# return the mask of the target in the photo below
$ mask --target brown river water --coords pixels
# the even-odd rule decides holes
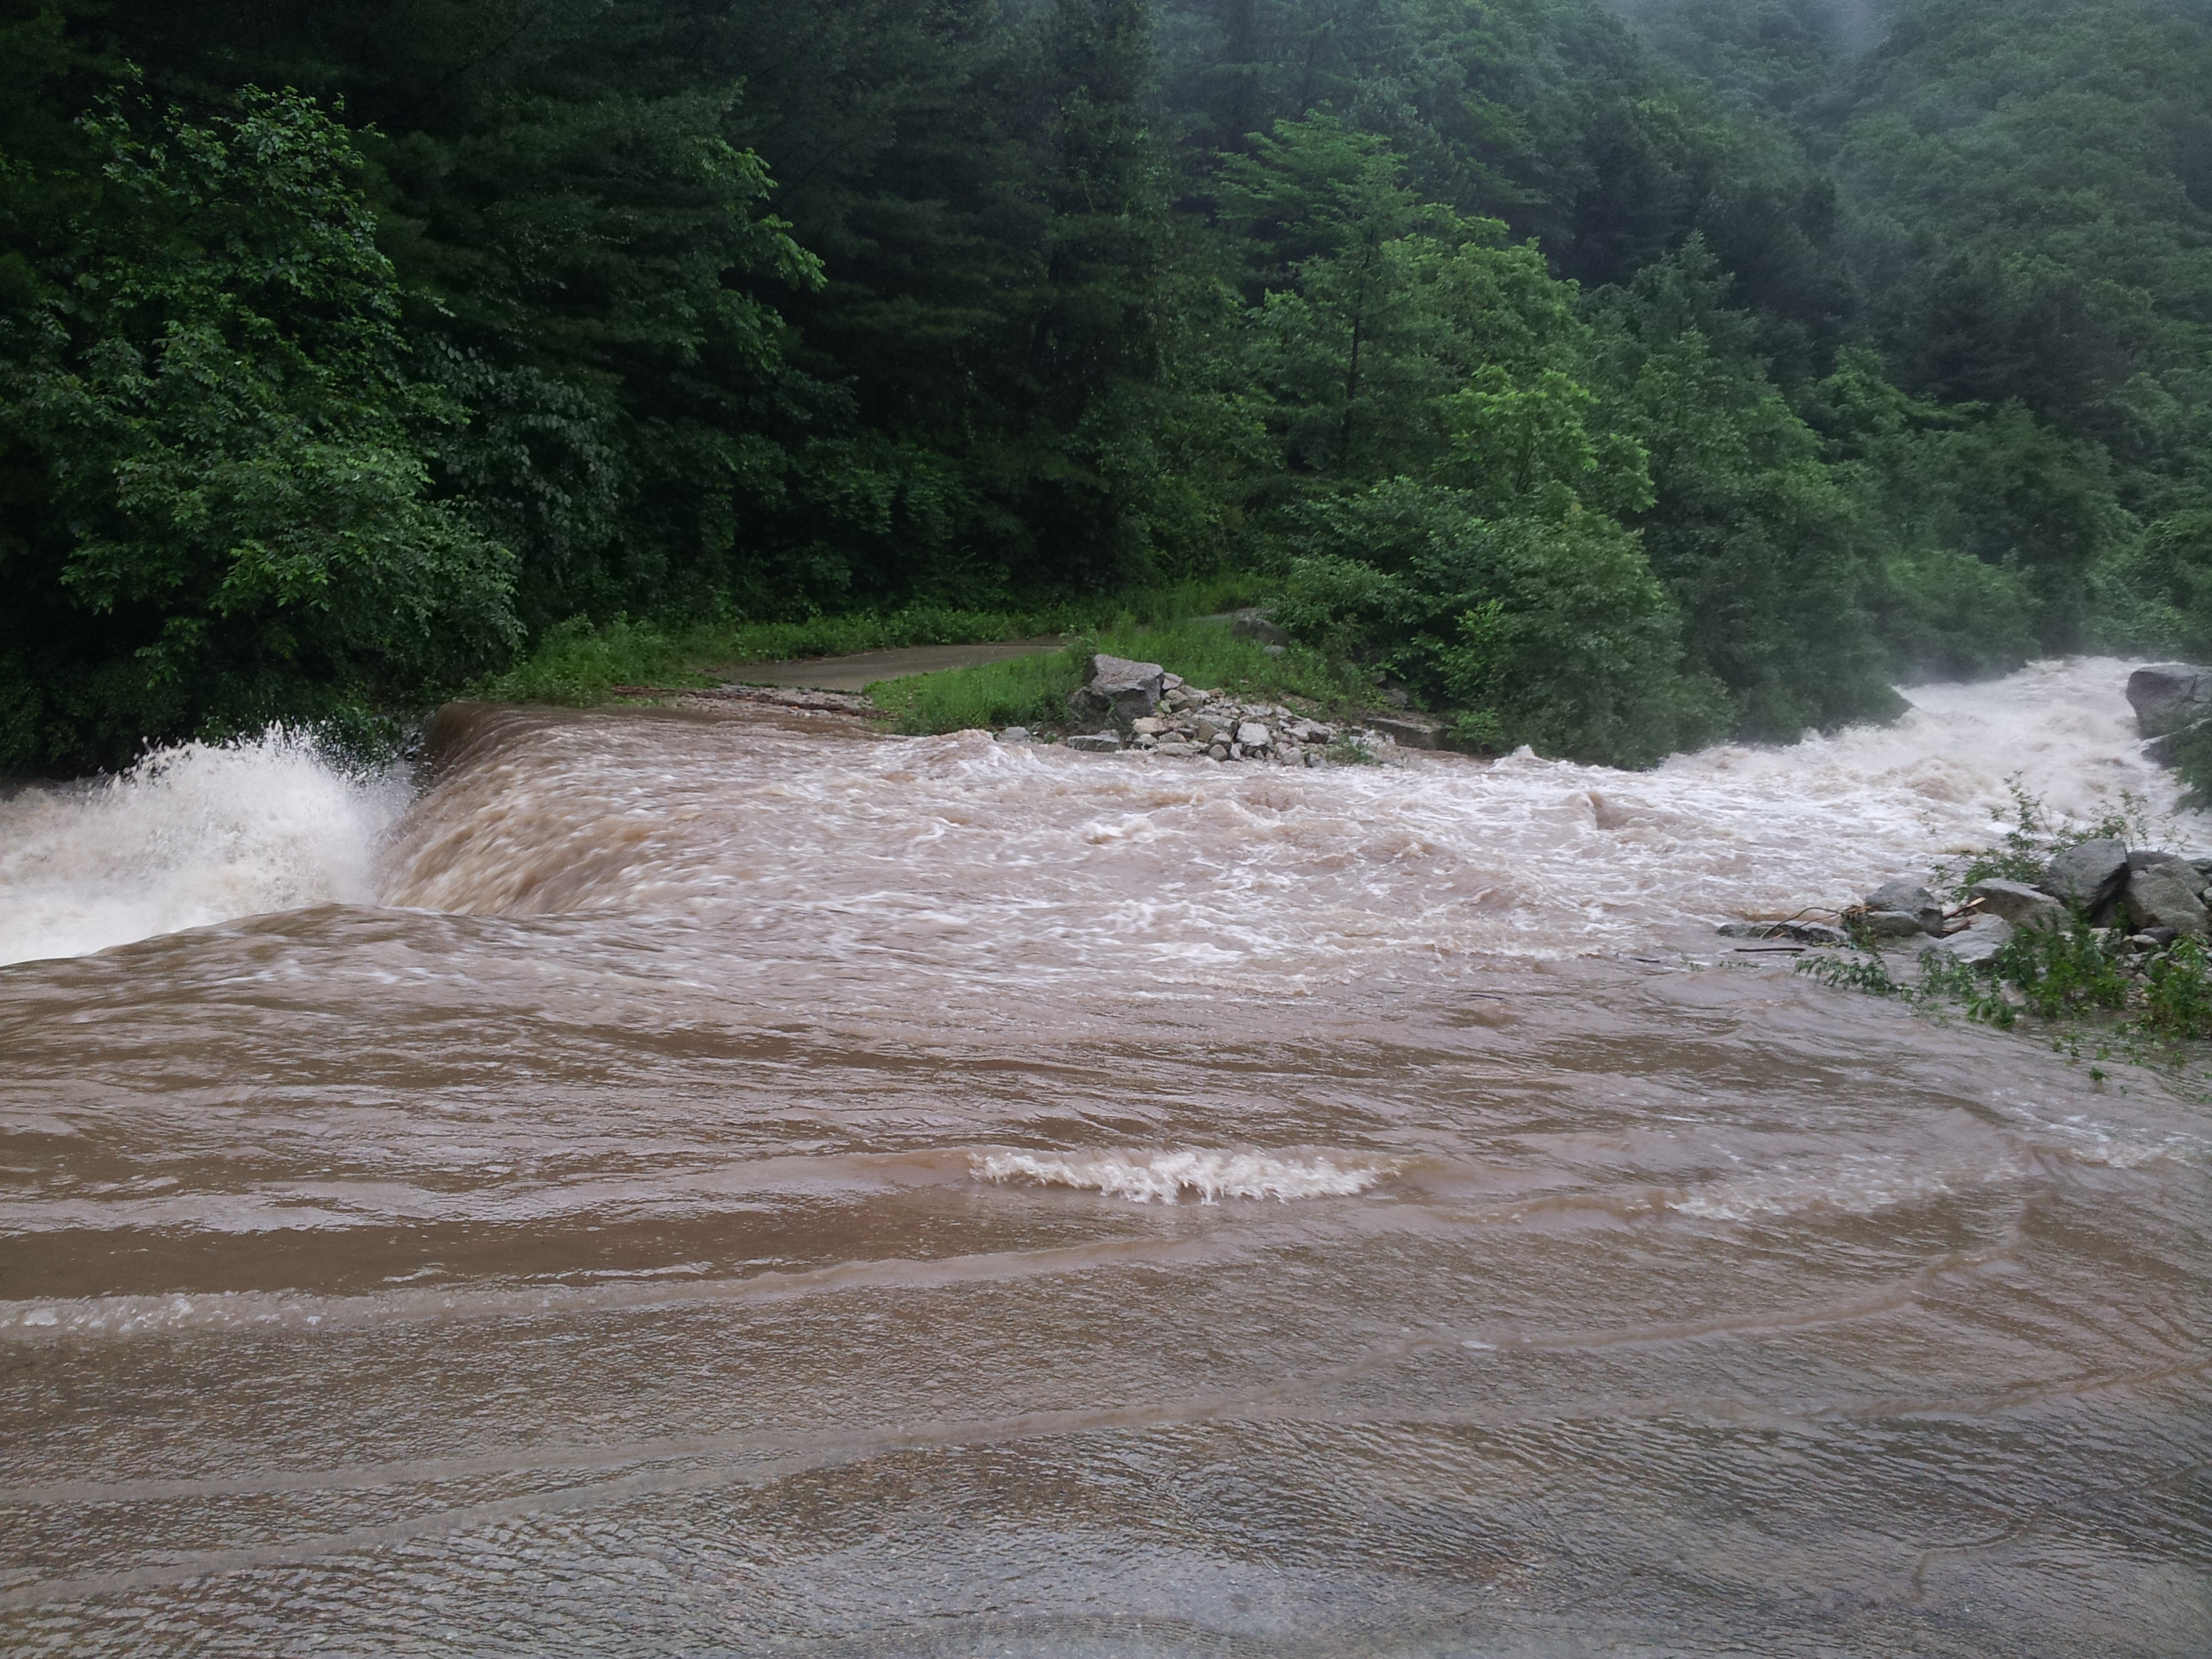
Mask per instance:
[[[2168,1075],[1929,1018],[1810,981],[1712,936],[1717,920],[1836,904],[1988,833],[2007,773],[2077,813],[2166,787],[2134,757],[2118,662],[2068,661],[1980,687],[1919,690],[1905,722],[1780,749],[1719,749],[1631,775],[1522,757],[1293,771],[878,736],[837,715],[447,710],[416,774],[349,779],[289,741],[173,751],[111,785],[0,798],[0,1651],[13,1654],[1881,1655],[2190,1656],[2212,1654],[2212,1107]],[[2212,824],[2168,818],[2172,845],[2212,848]]]

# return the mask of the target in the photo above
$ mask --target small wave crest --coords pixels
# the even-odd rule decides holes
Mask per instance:
[[[151,754],[128,771],[92,786],[27,788],[0,801],[0,963],[81,955],[183,929],[319,903],[374,902],[378,848],[406,805],[407,786],[398,775],[347,776],[305,736],[274,728],[258,738],[223,744],[187,744]]]
[[[1187,1192],[1207,1205],[1225,1199],[1291,1200],[1295,1199],[1355,1195],[1375,1187],[1389,1171],[1380,1165],[1340,1163],[1322,1155],[1303,1159],[1257,1152],[1179,1151],[1084,1155],[1007,1152],[975,1155],[971,1165],[977,1177],[999,1184],[1017,1182],[1089,1190],[1141,1203],[1179,1201]]]

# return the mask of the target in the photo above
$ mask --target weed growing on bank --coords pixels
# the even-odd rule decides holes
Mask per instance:
[[[2117,1053],[2135,1062],[2199,1057],[2185,1047],[2212,1040],[2212,953],[2202,940],[2185,936],[2161,948],[2142,951],[2129,945],[2119,929],[2094,927],[2078,913],[2067,928],[2021,928],[1978,969],[1936,950],[1921,956],[1917,977],[1898,977],[1881,952],[1863,945],[1845,954],[1801,958],[1796,971],[1830,986],[1897,1000],[1924,1012],[1956,1016],[2009,1031],[2032,1020],[2053,1034],[2055,1046],[2078,1057],[2084,1041],[2093,1043],[2100,1060]]]
[[[616,687],[636,685],[673,690],[708,686],[742,663],[830,657],[915,647],[994,642],[1080,634],[1087,630],[1155,627],[1249,605],[1261,592],[1259,578],[1242,574],[1135,591],[1108,599],[1002,611],[916,605],[886,613],[866,612],[780,622],[715,621],[670,625],[620,616],[601,624],[578,617],[547,630],[526,656],[504,672],[471,684],[468,695],[494,700],[592,706],[606,702]]]
[[[1005,726],[1057,727],[1066,720],[1066,697],[1082,684],[1085,665],[1096,652],[1158,664],[1193,684],[1246,699],[1295,700],[1319,713],[1344,713],[1373,692],[1370,684],[1304,647],[1292,646],[1273,656],[1259,641],[1239,637],[1220,622],[1188,617],[1156,627],[1126,616],[1110,628],[1081,637],[1062,652],[878,683],[868,690],[877,706],[893,715],[899,731],[916,734]]]
[[[2119,807],[2091,822],[2053,817],[2043,798],[2029,794],[2017,773],[2004,781],[2011,803],[2009,812],[1993,811],[1992,817],[2005,828],[1998,844],[1960,854],[1965,862],[1936,866],[1934,885],[1960,901],[1974,884],[1987,879],[2007,879],[2032,885],[2040,879],[2051,857],[2067,848],[2094,839],[2116,839],[2136,847],[2152,844],[2159,838],[2151,819],[2149,803],[2132,792],[2122,790]]]
[[[2212,1042],[2212,945],[2186,935],[2148,951],[2130,943],[2125,927],[2098,927],[2078,908],[2064,927],[2020,927],[1984,963],[1969,964],[1939,949],[1921,954],[1917,973],[1901,977],[1870,939],[1857,938],[1850,951],[1802,958],[1796,970],[1829,986],[1896,1000],[1937,1016],[1955,1016],[2008,1031],[2031,1021],[2051,1033],[2054,1047],[2078,1058],[2086,1042],[2100,1060],[2117,1053],[2136,1062],[2199,1057],[2186,1046]],[[1960,862],[1938,866],[1935,885],[1962,902],[1975,883],[1992,878],[2035,884],[2055,854],[2087,841],[2108,838],[2140,847],[2158,840],[2146,801],[2124,791],[2118,808],[2092,822],[2057,817],[2015,777],[2008,781],[2011,806],[1996,816],[2003,832],[1996,845],[1960,854]]]

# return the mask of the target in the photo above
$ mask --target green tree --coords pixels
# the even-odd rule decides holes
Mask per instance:
[[[1682,607],[1690,665],[1722,682],[1736,701],[1738,732],[1764,740],[1792,740],[1807,730],[1899,713],[1867,606],[1876,580],[1861,533],[1856,501],[1824,462],[1819,437],[1786,403],[1753,352],[1750,319],[1721,303],[1725,278],[1698,238],[1678,254],[1646,269],[1629,289],[1599,296],[1595,306],[1607,349],[1609,416],[1649,453],[1653,496],[1636,520],[1654,568]]]
[[[11,604],[0,617],[0,681],[9,698],[0,765],[24,768],[118,763],[149,740],[256,727],[271,720],[358,718],[390,698],[420,696],[496,659],[514,641],[511,555],[430,495],[428,451],[455,411],[409,372],[392,268],[378,249],[348,136],[309,100],[247,90],[239,114],[201,124],[115,102],[82,124],[100,185],[21,266],[0,327],[0,444],[16,498],[0,555]],[[3,176],[10,205],[41,190],[36,168],[11,160]]]

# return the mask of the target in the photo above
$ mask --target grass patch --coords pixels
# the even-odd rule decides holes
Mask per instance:
[[[678,640],[651,623],[620,617],[596,628],[586,618],[576,618],[547,631],[530,654],[505,672],[476,683],[468,689],[469,696],[498,701],[589,706],[605,702],[616,684],[701,686],[709,684]]]
[[[1323,714],[1347,713],[1370,689],[1364,681],[1304,647],[1294,646],[1272,657],[1260,642],[1235,636],[1225,624],[1190,617],[1152,626],[1126,616],[1111,627],[1084,636],[1063,652],[878,683],[868,689],[872,700],[894,716],[900,732],[924,734],[1014,725],[1054,730],[1066,723],[1067,697],[1081,683],[1089,657],[1097,651],[1159,665],[1196,686],[1248,700],[1290,701]]]
[[[878,707],[892,714],[900,732],[923,734],[1018,725],[1036,728],[1057,726],[1066,719],[1066,700],[1081,682],[1081,656],[1072,649],[957,670],[908,677],[871,685],[867,692]]]
[[[921,646],[966,644],[1166,624],[1255,604],[1262,589],[1259,577],[1240,574],[1194,582],[1135,590],[1108,599],[994,610],[925,605],[783,622],[711,622],[669,626],[620,616],[602,624],[578,617],[546,631],[526,657],[507,670],[470,686],[469,696],[496,700],[589,706],[604,702],[618,684],[675,689],[715,684],[714,671],[748,662],[791,660]]]

